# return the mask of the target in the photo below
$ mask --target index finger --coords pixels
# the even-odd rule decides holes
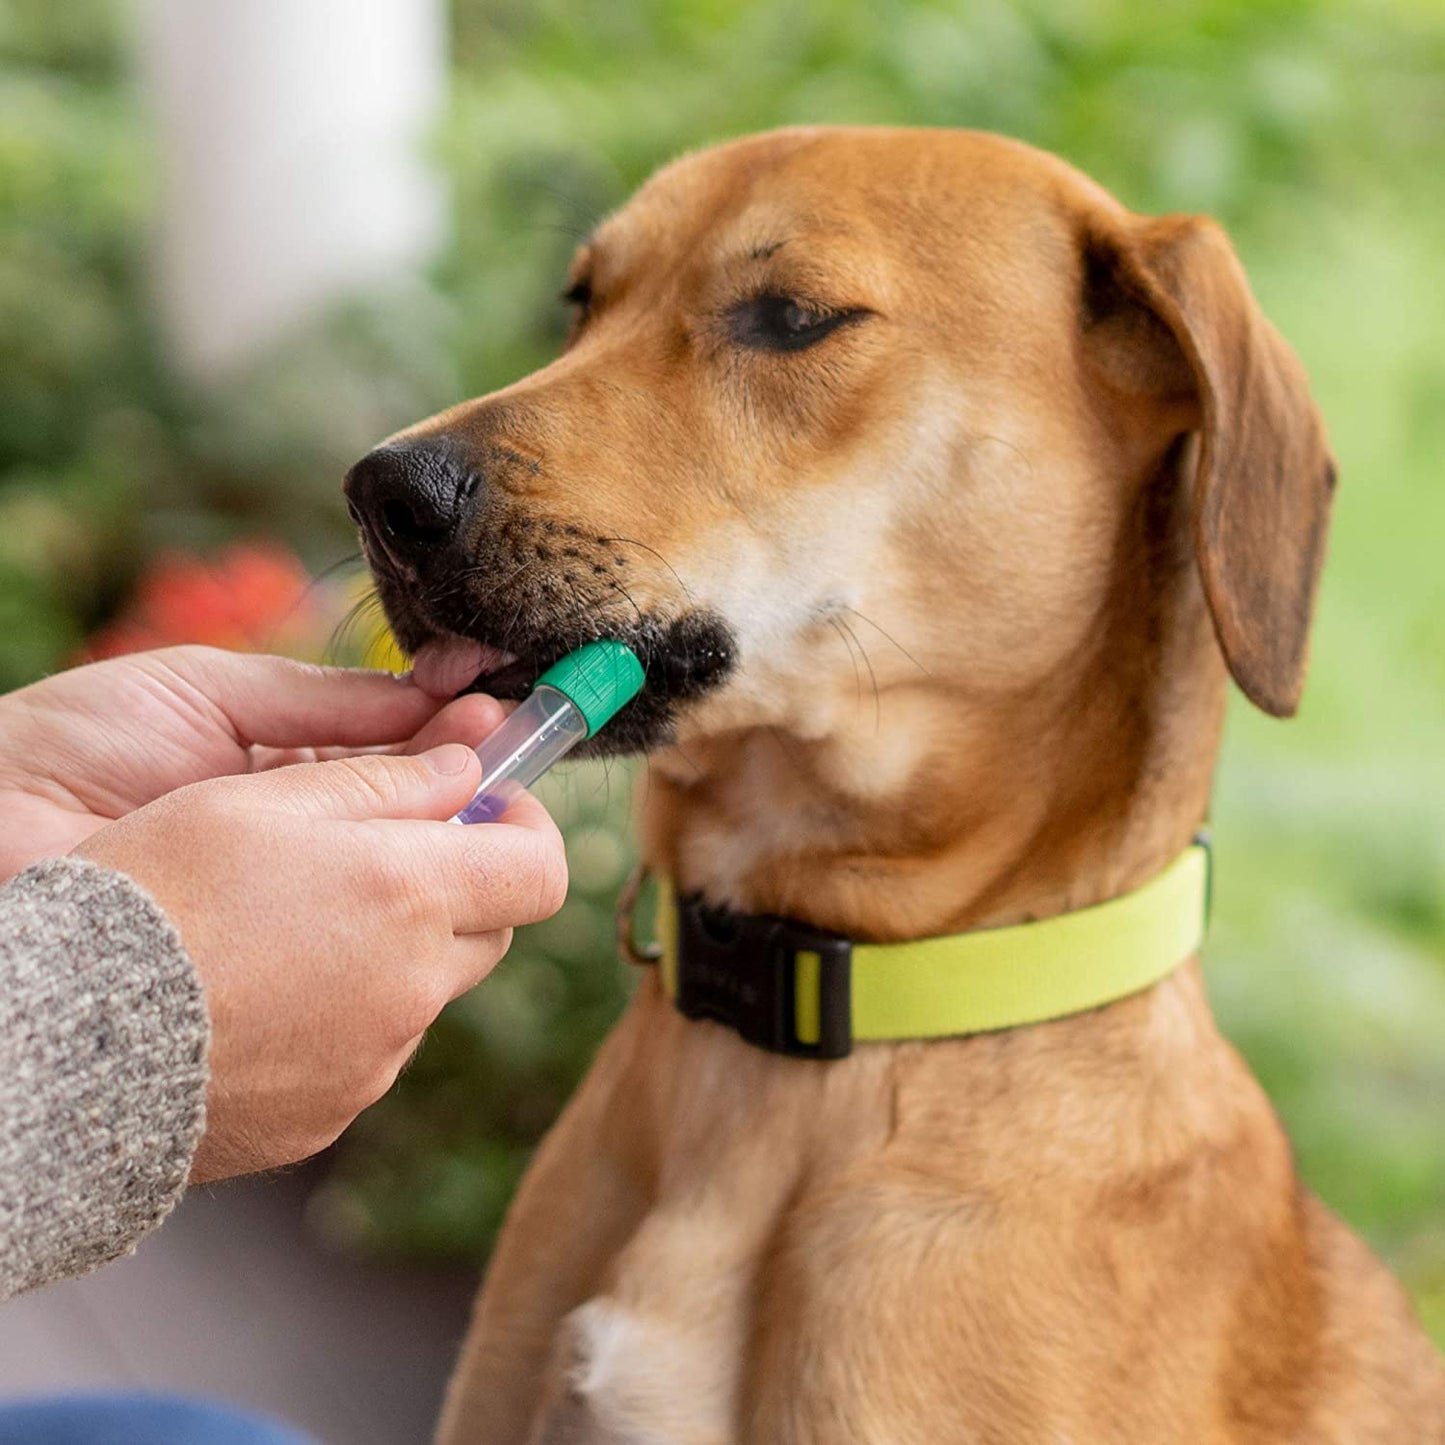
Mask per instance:
[[[409,682],[382,671],[317,666],[275,656],[233,653],[208,647],[183,646],[141,655],[134,662],[152,672],[163,686],[200,705],[243,747],[258,745],[281,749],[341,746],[351,749],[405,741],[417,733],[438,710],[441,704]]]
[[[473,748],[498,728],[515,705],[480,694],[470,694],[443,705],[425,724],[415,736],[405,742],[371,743],[360,747],[330,746],[299,748],[267,748],[254,745],[251,750],[252,770],[258,771],[302,761],[321,761],[354,756],[362,752],[418,754],[448,742],[461,742]]]

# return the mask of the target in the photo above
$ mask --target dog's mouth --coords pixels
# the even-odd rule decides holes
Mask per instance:
[[[553,664],[507,655],[508,660],[494,670],[480,672],[475,679],[463,689],[463,693],[482,692],[502,700],[522,700],[532,688],[537,679]]]
[[[618,546],[585,548],[582,528],[499,514],[464,547],[440,549],[422,565],[401,569],[368,551],[378,595],[398,644],[413,657],[416,682],[437,699],[481,692],[505,700],[522,700],[549,667],[585,644],[602,639],[618,640],[635,652],[645,671],[645,687],[578,753],[595,756],[654,750],[672,742],[681,710],[721,685],[736,667],[737,642],[720,614],[668,589],[644,602]]]
[[[484,693],[505,700],[521,700],[551,663],[539,657],[522,657],[489,644],[449,633],[432,638],[416,649],[413,659],[413,678],[422,689],[437,698],[451,698],[471,693]]]
[[[529,632],[524,651],[514,652],[474,637],[439,632],[413,643],[415,679],[433,696],[452,697],[478,692],[504,700],[519,701],[527,696],[543,673],[564,656],[588,642],[607,636],[630,647],[643,665],[646,679],[643,689],[600,733],[579,747],[575,756],[609,756],[654,750],[673,741],[678,712],[683,706],[720,686],[735,665],[736,644],[724,621],[711,612],[692,610],[670,621],[645,617],[627,627],[607,629],[581,625]]]

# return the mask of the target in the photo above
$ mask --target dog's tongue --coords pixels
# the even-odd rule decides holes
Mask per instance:
[[[447,637],[424,644],[413,659],[413,682],[429,695],[441,699],[448,699],[459,693],[481,675],[494,671],[516,660],[514,656],[490,645],[459,637]]]

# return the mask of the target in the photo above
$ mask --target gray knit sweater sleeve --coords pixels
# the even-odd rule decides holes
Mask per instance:
[[[0,888],[0,1299],[41,1284],[78,1275],[129,1252],[173,1207],[181,1195],[203,1126],[209,1026],[201,985],[174,927],[149,896],[127,877],[75,858],[61,858],[39,863]]]

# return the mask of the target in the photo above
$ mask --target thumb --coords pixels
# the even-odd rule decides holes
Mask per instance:
[[[331,761],[291,765],[249,779],[273,806],[307,816],[340,819],[448,819],[472,798],[481,779],[481,766],[474,751],[461,743],[448,743],[415,756],[368,754]]]

